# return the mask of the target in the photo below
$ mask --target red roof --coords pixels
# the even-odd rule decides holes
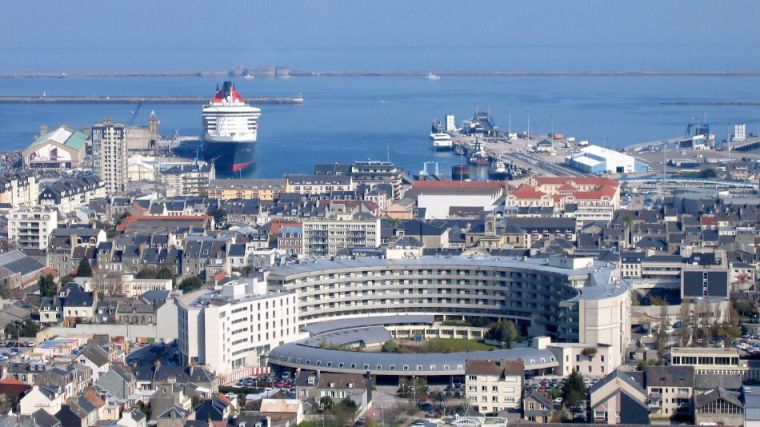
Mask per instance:
[[[598,177],[577,176],[575,177],[534,177],[535,181],[540,185],[555,185],[570,184],[574,183],[580,185],[610,186],[619,187],[619,182],[610,178]]]
[[[606,186],[593,191],[583,192],[577,192],[573,194],[576,199],[600,199],[604,197],[613,198],[616,192],[616,188]]]
[[[577,189],[576,187],[568,183],[566,183],[558,188],[559,191],[576,191]]]
[[[524,184],[510,194],[512,196],[519,199],[539,199],[547,195],[542,192],[538,191],[533,187],[529,185]]]
[[[29,385],[25,383],[12,376],[9,376],[5,378],[1,380],[0,379],[0,384],[5,385]]]

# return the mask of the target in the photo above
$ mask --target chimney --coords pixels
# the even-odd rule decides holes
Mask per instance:
[[[42,136],[48,133],[48,126],[46,125],[40,125],[40,132],[39,136]]]

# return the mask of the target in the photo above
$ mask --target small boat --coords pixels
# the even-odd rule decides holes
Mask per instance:
[[[245,74],[243,77],[244,79],[249,80],[255,79],[255,75],[251,74]]]
[[[440,151],[451,150],[453,146],[453,142],[451,136],[446,133],[430,133],[429,136],[432,142],[433,148]]]
[[[429,72],[427,76],[425,77],[429,80],[440,80],[441,77],[437,75],[432,72]]]
[[[508,176],[509,172],[505,163],[500,160],[496,160],[493,164],[489,171],[489,176],[498,179],[502,179]]]

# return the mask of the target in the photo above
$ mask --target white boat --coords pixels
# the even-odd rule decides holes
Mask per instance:
[[[427,76],[425,77],[429,80],[440,80],[441,77],[437,75],[432,72],[429,72]]]
[[[432,142],[433,148],[437,150],[451,150],[453,146],[453,142],[451,136],[445,133],[430,133],[429,137]]]
[[[218,90],[216,96],[202,109],[203,133],[203,140],[208,143],[221,142],[241,142],[248,143],[255,142],[257,138],[258,119],[261,114],[261,110],[246,103],[230,81],[225,81],[222,88]]]
[[[255,75],[251,74],[245,74],[243,77],[244,79],[249,80],[255,79]]]

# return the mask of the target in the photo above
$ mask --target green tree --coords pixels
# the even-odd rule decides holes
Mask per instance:
[[[510,349],[515,341],[519,340],[520,335],[514,323],[510,320],[500,320],[493,326],[489,330],[486,334],[486,338],[503,342],[507,345]]]
[[[41,295],[47,297],[52,297],[57,293],[58,289],[56,284],[52,275],[46,275],[38,277],[38,284],[40,291]]]
[[[224,223],[226,220],[227,213],[224,209],[219,208],[208,209],[207,214],[213,217],[216,224]]]
[[[388,340],[383,344],[381,352],[392,353],[398,353],[400,352],[398,344],[394,341],[392,340]]]
[[[151,413],[151,409],[150,405],[145,403],[142,401],[138,401],[138,409],[145,414],[147,419],[150,419]]]
[[[328,396],[323,396],[320,400],[320,407],[325,411],[329,411],[333,409],[334,405],[333,399]]]
[[[713,168],[709,168],[703,170],[698,173],[698,177],[708,179],[712,178],[716,178],[718,176],[717,171]]]
[[[156,279],[174,279],[174,274],[170,268],[166,266],[162,266],[157,272],[156,275]]]
[[[204,285],[200,278],[194,276],[185,279],[181,281],[178,287],[184,293],[191,292],[201,288]]]
[[[92,277],[92,270],[88,260],[84,258],[82,259],[81,259],[78,265],[77,270],[76,276],[79,277]]]
[[[38,326],[31,320],[27,320],[24,322],[18,322],[18,321],[9,323],[4,329],[6,337],[36,337],[36,335],[39,330]]]
[[[578,371],[573,371],[567,378],[563,380],[562,393],[563,401],[569,406],[574,406],[585,400],[586,394],[586,387],[583,381],[582,375]]]

